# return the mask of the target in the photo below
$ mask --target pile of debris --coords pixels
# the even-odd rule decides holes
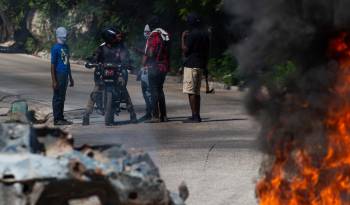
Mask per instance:
[[[74,140],[70,134],[57,128],[39,127],[34,127],[27,123],[14,122],[0,123],[0,204],[7,205],[112,205],[183,205],[189,194],[185,185],[180,185],[179,194],[169,192],[160,176],[158,169],[148,154],[134,150],[127,151],[121,145],[95,146],[86,145],[79,147],[74,147]]]

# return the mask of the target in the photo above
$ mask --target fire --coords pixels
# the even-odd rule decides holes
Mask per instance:
[[[303,146],[297,147],[292,140],[283,142],[281,146],[275,148],[275,157],[270,169],[256,185],[256,192],[260,205],[339,205],[350,204],[350,100],[350,35],[344,32],[330,41],[328,54],[330,58],[337,60],[339,67],[337,74],[337,80],[336,84],[332,90],[336,99],[330,104],[327,113],[327,117],[324,123],[324,127],[326,131],[326,150],[323,156],[314,156]]]

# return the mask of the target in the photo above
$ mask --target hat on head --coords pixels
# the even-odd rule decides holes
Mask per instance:
[[[151,32],[151,30],[148,24],[146,24],[144,30],[144,36],[146,39],[150,36]]]
[[[56,38],[58,43],[61,44],[65,44],[67,37],[67,31],[64,27],[60,27],[56,29]]]
[[[56,29],[56,37],[59,38],[66,38],[67,36],[67,32],[66,28],[62,27],[60,27]]]

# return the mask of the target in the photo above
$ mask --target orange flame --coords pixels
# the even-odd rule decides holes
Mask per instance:
[[[344,32],[337,37],[331,40],[329,44],[329,56],[337,60],[339,69],[337,76],[337,82],[333,91],[337,97],[336,102],[331,103],[324,125],[326,129],[327,136],[326,151],[323,157],[317,156],[321,158],[320,163],[315,163],[311,154],[307,152],[305,148],[293,149],[288,149],[292,142],[287,142],[286,146],[275,150],[275,158],[271,168],[260,181],[256,184],[256,192],[260,205],[339,205],[350,204],[350,102],[350,42],[346,42],[348,37],[350,40],[350,35]],[[293,174],[290,174],[290,164],[293,164]]]

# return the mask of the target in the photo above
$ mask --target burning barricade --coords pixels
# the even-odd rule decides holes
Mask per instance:
[[[84,146],[77,148],[73,146],[73,139],[71,135],[59,129],[46,127],[34,128],[27,123],[0,123],[0,205],[88,205],[92,204],[97,205],[183,205],[185,200],[188,196],[188,191],[185,185],[181,185],[179,194],[172,193],[167,190],[164,182],[160,177],[159,172],[149,155],[140,151],[132,150],[128,152],[119,145],[97,146]]]

